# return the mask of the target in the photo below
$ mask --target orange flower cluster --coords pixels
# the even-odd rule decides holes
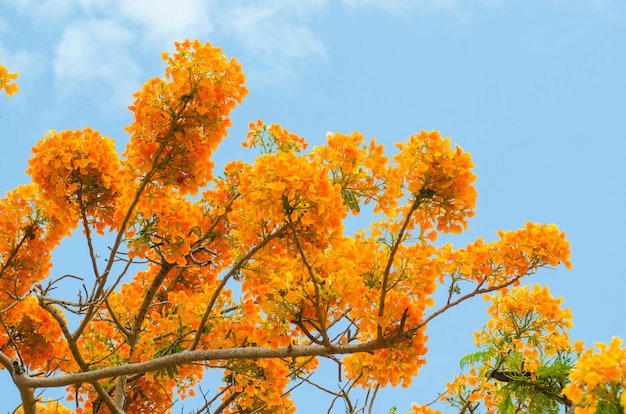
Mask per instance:
[[[386,292],[388,296],[383,315],[378,316],[377,310],[384,271],[381,264],[387,260],[388,251],[381,249],[378,243],[372,238],[363,238],[362,234],[357,234],[356,243],[352,244],[347,256],[341,256],[342,251],[334,259],[333,268],[336,273],[329,275],[342,303],[349,303],[350,318],[357,324],[363,338],[374,339],[378,334],[378,327],[382,328],[389,334],[394,332],[404,317],[406,326],[415,326],[421,321],[427,307],[433,306],[434,302],[432,295],[436,288],[436,282],[438,273],[437,260],[431,256],[435,249],[429,245],[418,244],[400,247],[396,255],[395,265],[388,276],[394,288]],[[352,257],[360,266],[349,272],[345,270],[345,261],[342,257]]]
[[[506,257],[510,263],[504,268],[509,272],[513,269],[521,274],[526,273],[533,269],[533,264],[537,263],[544,263],[551,266],[556,266],[562,263],[569,269],[573,268],[570,261],[570,244],[566,239],[566,235],[554,224],[538,224],[527,222],[524,229],[516,231],[497,231],[504,244],[512,250],[513,246],[517,248],[516,252],[510,251]]]
[[[348,355],[342,359],[347,377],[356,379],[356,383],[366,388],[372,388],[378,385],[383,387],[388,385],[395,386],[400,385],[405,388],[409,386],[421,367],[426,364],[425,356],[428,350],[425,345],[427,338],[420,329],[411,339],[392,348],[378,350],[371,353],[356,353]]]
[[[512,282],[517,285],[521,277],[527,274],[536,272],[539,267],[546,266],[556,266],[561,263],[571,270],[570,253],[570,244],[566,239],[565,233],[559,230],[555,224],[546,225],[527,222],[523,229],[512,231],[497,231],[501,239],[487,244],[480,238],[463,249],[453,250],[450,244],[443,246],[440,255],[445,263],[441,277],[442,284],[445,274],[452,275],[453,280],[463,280],[475,282],[482,286],[500,286]]]
[[[533,403],[538,400],[537,393],[545,393],[543,399],[544,408],[548,406],[554,407],[565,402],[561,397],[563,384],[567,381],[569,355],[572,351],[567,332],[572,326],[570,309],[561,309],[563,298],[553,298],[548,288],[535,285],[514,288],[510,291],[505,289],[496,294],[484,297],[492,302],[488,309],[491,318],[480,332],[475,333],[475,341],[481,351],[467,357],[465,362],[472,366],[468,373],[456,377],[454,383],[448,383],[447,395],[442,398],[459,406],[466,404],[481,402],[487,407],[486,413],[500,412],[508,404],[515,399],[517,407],[522,407],[529,412],[535,412]],[[516,388],[510,385],[516,380],[527,386]]]
[[[196,329],[204,307],[208,301],[208,295],[214,291],[215,285],[205,285],[206,295],[198,291],[196,283],[199,268],[193,268],[190,275],[182,279],[180,283],[174,284],[179,271],[171,271],[159,291],[159,304],[153,306],[147,316],[142,329],[142,341],[134,347],[132,361],[137,362],[149,361],[153,358],[179,352],[190,344]],[[158,411],[164,401],[171,401],[176,391],[182,399],[193,394],[193,387],[202,379],[203,371],[201,365],[190,364],[165,370],[149,373],[133,382],[128,395],[130,405],[127,412],[144,413]],[[123,333],[110,321],[110,314],[104,312],[101,318],[89,324],[79,343],[85,359],[92,368],[119,365],[129,358],[130,348]],[[138,272],[131,283],[124,284],[119,292],[114,292],[109,299],[110,306],[121,323],[128,327],[133,324],[136,313],[147,290],[159,269],[157,265],[151,265],[147,271]],[[87,412],[98,397],[90,385],[84,385],[70,392],[81,406],[83,412]],[[212,325],[211,335],[219,336],[224,334],[220,327]],[[190,280],[191,287],[186,285],[186,280]],[[211,343],[207,348],[217,344]],[[223,308],[220,303],[218,310]]]
[[[0,312],[11,306],[28,292],[33,284],[46,278],[51,267],[51,249],[58,244],[61,237],[65,234],[56,223],[48,219],[41,208],[42,204],[34,184],[20,186],[8,193],[5,198],[0,199]]]
[[[230,386],[222,398],[223,401],[229,399],[233,393],[238,394],[237,407],[228,406],[223,413],[260,412],[283,414],[291,414],[296,411],[293,401],[288,398],[289,394],[284,391],[289,383],[289,377],[290,371],[284,361],[271,359],[263,359],[254,361],[246,360],[232,361],[224,372],[226,381]],[[227,389],[224,385],[221,389]]]
[[[575,407],[575,414],[609,413],[626,412],[626,349],[623,345],[623,340],[614,336],[609,344],[595,342],[598,352],[591,348],[584,351],[569,374],[571,382],[565,387],[564,392],[571,401]]]
[[[23,363],[31,370],[40,370],[46,372],[63,371],[74,368],[73,364],[69,363],[69,349],[59,326],[50,314],[39,306],[37,299],[33,296],[28,296],[23,300],[19,301],[16,305],[3,312],[2,319],[4,326],[8,327],[8,331],[0,331],[0,343],[4,344],[9,343],[19,348]],[[17,358],[13,348],[8,348],[4,351],[10,358]]]
[[[272,124],[268,126],[260,119],[255,123],[251,122],[249,125],[249,132],[247,133],[246,140],[241,144],[245,148],[252,148],[259,147],[264,154],[278,152],[298,152],[307,148],[308,145],[302,137],[288,131],[278,124]]]
[[[18,78],[18,73],[9,73],[7,68],[3,66],[0,61],[0,90],[4,90],[7,96],[9,97],[18,91],[18,87],[16,83],[13,82]]]
[[[407,192],[411,202],[419,204],[419,209],[410,224],[409,229],[416,224],[424,231],[434,227],[435,222],[437,231],[459,233],[467,227],[467,220],[473,216],[477,194],[473,183],[477,177],[470,171],[474,166],[469,153],[463,151],[458,145],[452,149],[449,136],[443,139],[438,131],[422,131],[418,134],[412,135],[407,142],[396,144],[400,151],[393,159],[397,165],[389,168],[388,174],[393,181],[389,182],[385,196],[389,199],[401,199]],[[392,211],[385,204],[378,207],[391,217],[397,214],[404,216],[414,206],[410,203]]]
[[[542,287],[536,284],[530,290],[530,286],[526,286],[515,288],[510,291],[504,290],[494,295],[488,295],[484,298],[492,302],[486,312],[492,317],[480,333],[475,334],[475,342],[479,347],[488,344],[492,347],[494,338],[511,338],[511,342],[503,342],[501,351],[508,352],[519,352],[523,355],[526,369],[531,370],[541,364],[540,357],[547,356],[552,357],[559,351],[571,349],[567,332],[572,326],[572,316],[569,308],[561,309],[563,298],[553,298],[547,286]]]
[[[33,147],[33,156],[29,161],[27,173],[31,175],[33,182],[37,184],[42,198],[47,204],[49,217],[54,217],[70,229],[75,228],[81,218],[88,220],[102,235],[106,226],[115,227],[114,215],[117,199],[122,189],[121,164],[112,140],[88,127],[82,130],[57,132],[51,131]]]
[[[408,414],[442,414],[441,410],[436,410],[432,409],[426,405],[421,405],[416,403],[412,403],[411,406],[412,411],[410,412],[405,413]]]
[[[187,263],[187,257],[191,250],[191,246],[198,240],[200,231],[198,225],[202,223],[202,210],[199,202],[191,202],[179,193],[167,188],[159,188],[150,186],[147,191],[147,196],[143,197],[136,209],[136,216],[131,228],[127,232],[127,237],[131,240],[129,244],[130,249],[129,254],[131,258],[137,256],[144,258],[150,253],[152,258],[158,259],[153,250],[154,246],[158,246],[158,250],[168,263],[176,263],[183,266]]]
[[[126,129],[130,134],[130,141],[124,153],[128,166],[136,176],[144,176],[161,186],[170,186],[185,194],[194,194],[212,179],[212,167],[211,156],[227,133],[226,128],[232,124],[228,116],[237,103],[241,102],[248,91],[244,85],[245,78],[236,59],[227,60],[219,48],[214,48],[208,43],[187,40],[176,44],[176,52],[172,57],[165,52],[162,57],[168,64],[164,79],[157,77],[146,82],[140,91],[136,93],[134,103],[130,108],[136,118]]]
[[[44,403],[41,398],[40,398],[36,404],[36,409],[38,414],[74,414],[73,411],[65,407],[60,403],[58,401],[49,399]],[[23,414],[24,410],[21,405],[13,414]]]
[[[242,333],[254,342],[268,344],[275,348],[279,346],[288,346],[293,338],[301,334],[286,322],[302,309],[307,317],[318,318],[308,299],[314,297],[314,286],[303,265],[296,261],[287,259],[288,250],[283,243],[272,243],[251,266],[243,271],[244,278],[242,284],[242,290],[245,296],[243,302],[250,303],[243,306],[241,310],[245,320],[257,321],[253,323],[244,322],[238,334]],[[262,313],[267,316],[259,329],[258,322]]]
[[[239,181],[238,190],[240,196],[233,204],[228,218],[237,228],[236,235],[244,247],[259,241],[265,236],[278,229],[292,224],[303,235],[310,234],[323,245],[332,237],[343,232],[342,220],[347,215],[339,187],[333,184],[324,167],[292,152],[280,152],[276,154],[268,154],[258,157],[254,164],[244,164],[238,176]]]
[[[363,197],[366,204],[375,199],[380,192],[384,185],[389,159],[383,155],[383,145],[377,145],[373,138],[367,147],[363,141],[364,135],[356,131],[349,135],[338,133],[327,133],[327,144],[314,149],[311,155],[319,162],[326,166],[332,175],[333,181],[341,187],[345,204],[356,214],[360,211],[359,203]],[[379,205],[394,204],[398,201],[389,199],[384,201],[378,199]]]

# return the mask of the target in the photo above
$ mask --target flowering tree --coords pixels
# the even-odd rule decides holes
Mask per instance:
[[[333,395],[344,400],[351,413],[365,410],[352,405],[349,392],[356,387],[372,390],[388,385],[408,385],[425,362],[427,338],[423,332],[431,320],[471,298],[491,293],[493,320],[475,337],[481,350],[464,361],[473,369],[453,382],[443,397],[466,413],[503,406],[509,412],[577,404],[590,410],[608,401],[603,389],[623,403],[624,369],[601,371],[598,358],[626,359],[618,341],[596,353],[584,351],[574,372],[569,356],[581,350],[570,346],[566,333],[571,317],[544,288],[517,288],[522,278],[546,266],[569,265],[569,244],[557,226],[528,223],[522,230],[502,232],[498,241],[474,243],[461,250],[434,244],[441,233],[462,233],[474,211],[476,196],[470,155],[435,131],[421,131],[398,145],[391,160],[381,145],[358,134],[329,133],[327,143],[309,150],[305,140],[276,124],[252,123],[243,146],[259,152],[254,163],[232,161],[215,177],[211,158],[230,126],[229,113],[247,94],[240,65],[209,44],[187,41],[176,44],[176,53],[162,55],[167,65],[164,77],[151,79],[135,94],[125,152],[117,153],[112,140],[89,128],[49,133],[35,145],[27,171],[33,182],[17,187],[0,200],[0,361],[23,400],[18,412],[147,413],[168,411],[176,398],[192,397],[207,370],[219,371],[222,380],[214,396],[201,395],[202,413],[295,412],[289,393],[294,387],[308,385],[321,357],[336,362],[345,385]],[[70,275],[51,269],[51,251],[78,228],[87,242],[91,275]],[[347,236],[342,227],[347,215],[359,215],[368,204],[369,227]],[[66,387],[67,402],[35,398],[37,388]],[[9,95],[17,91],[15,76],[0,65],[0,87]],[[71,280],[80,280],[80,289],[54,291]],[[435,307],[434,292],[447,291],[447,300]],[[109,244],[107,251],[98,251],[96,240],[103,237]],[[414,405],[413,412],[431,412],[429,407]]]

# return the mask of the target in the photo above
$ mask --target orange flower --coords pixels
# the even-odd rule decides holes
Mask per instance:
[[[575,409],[577,413],[582,411],[595,412],[601,402],[607,411],[617,412],[618,407],[624,408],[623,404],[625,400],[626,388],[626,349],[623,345],[623,340],[614,336],[609,345],[602,343],[594,343],[599,351],[597,352],[590,348],[582,354],[569,374],[571,381],[563,391],[574,404],[582,407]]]
[[[4,90],[7,96],[9,97],[13,94],[18,92],[18,86],[14,82],[15,79],[17,79],[18,75],[17,73],[9,73],[6,67],[5,68],[0,61],[0,90]]]
[[[441,410],[436,410],[432,409],[426,405],[420,405],[416,403],[412,403],[411,406],[411,410],[412,410],[410,414],[442,414]]]
[[[437,131],[420,131],[398,145],[391,162],[382,145],[360,133],[329,132],[325,143],[309,150],[305,139],[277,124],[252,123],[243,146],[261,149],[254,162],[230,161],[212,185],[214,156],[231,123],[229,114],[247,93],[240,65],[207,43],[189,40],[175,44],[176,52],[161,55],[167,66],[164,76],[151,79],[134,95],[133,120],[126,128],[130,138],[122,157],[118,156],[112,140],[91,129],[47,133],[34,147],[28,170],[34,183],[13,190],[0,200],[0,340],[7,358],[21,357],[30,369],[42,370],[41,378],[149,361],[179,353],[194,355],[192,350],[232,350],[234,359],[198,361],[145,373],[97,380],[114,399],[125,384],[125,411],[132,413],[162,412],[176,400],[192,395],[208,366],[224,371],[224,385],[211,401],[222,398],[225,412],[295,412],[288,390],[290,382],[304,379],[319,366],[316,357],[249,360],[243,346],[302,351],[297,345],[325,344],[323,354],[334,353],[352,387],[408,386],[424,364],[427,348],[426,323],[446,310],[479,293],[500,291],[489,298],[491,319],[475,337],[485,364],[459,376],[450,387],[449,401],[482,403],[492,413],[502,400],[503,385],[494,384],[492,372],[502,366],[526,379],[537,379],[546,362],[572,350],[566,331],[571,327],[571,314],[545,287],[506,288],[543,266],[570,265],[569,244],[557,226],[528,223],[522,230],[499,232],[500,240],[486,243],[480,238],[463,249],[434,245],[441,233],[462,232],[475,211],[476,193],[471,156]],[[78,303],[46,297],[52,289],[37,284],[49,276],[51,250],[81,222],[87,235],[95,277],[85,276]],[[583,352],[580,373],[572,376],[582,388],[571,388],[572,399],[585,398],[609,383],[623,384],[620,345],[601,346],[597,361]],[[79,413],[94,411],[102,399],[89,382],[68,387]],[[356,216],[367,206],[376,217],[371,225],[347,236],[343,230],[349,211]],[[80,328],[68,335],[69,326],[46,303],[77,310]],[[91,230],[110,233],[114,242],[106,258],[101,259],[91,236]],[[15,93],[14,77],[0,64],[0,89]],[[442,307],[434,310],[436,290],[449,280]],[[65,412],[64,408],[38,402],[40,412]],[[439,412],[413,403],[413,413],[432,414]],[[372,351],[342,356],[357,344]],[[475,290],[455,296],[468,285]]]
[[[373,138],[368,146],[363,143],[364,135],[356,131],[349,135],[338,133],[327,133],[327,144],[313,149],[310,155],[317,161],[324,165],[329,171],[334,183],[340,186],[344,203],[351,209],[353,214],[358,214],[360,210],[360,204],[363,199],[365,204],[377,199],[380,192],[384,186],[385,176],[389,159],[383,155],[383,145],[377,145]],[[381,203],[393,203],[391,199]]]

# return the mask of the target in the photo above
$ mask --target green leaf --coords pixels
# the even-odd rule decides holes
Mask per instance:
[[[505,397],[503,399],[498,406],[500,414],[514,414],[515,410],[513,402],[511,398],[510,393],[507,393]]]
[[[469,365],[473,365],[479,362],[483,362],[487,360],[491,357],[491,353],[487,351],[480,351],[465,355],[460,361],[460,366],[462,369]]]
[[[360,212],[360,207],[357,199],[354,192],[344,187],[342,187],[341,192],[344,202],[349,208],[357,212]]]

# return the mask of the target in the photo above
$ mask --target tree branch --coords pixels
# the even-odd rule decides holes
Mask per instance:
[[[97,261],[90,230],[86,214],[86,207],[83,202],[82,198],[79,192],[79,201],[81,217],[83,228],[87,242],[88,246],[89,254],[96,281],[100,280],[100,275],[97,264]]]
[[[163,281],[169,272],[174,266],[173,264],[163,263],[154,278],[144,297],[142,302],[135,316],[133,324],[130,330],[130,335],[127,337],[129,346],[131,347],[131,357],[138,338],[140,330],[151,303],[155,296]]]
[[[404,336],[394,336],[359,344],[335,345],[330,349],[323,345],[292,345],[275,348],[265,347],[238,347],[223,349],[199,350],[187,350],[174,354],[164,356],[148,361],[98,369],[92,371],[67,374],[56,377],[40,378],[21,376],[16,384],[30,387],[57,387],[96,381],[107,378],[155,371],[167,367],[201,361],[254,359],[283,358],[291,358],[311,356],[325,356],[347,354],[352,354],[358,352],[372,352],[379,349],[387,348],[406,339]]]
[[[504,283],[487,288],[478,288],[454,301],[448,303],[444,306],[431,314],[427,317],[415,327],[408,329],[406,333],[414,334],[417,330],[426,325],[433,319],[446,311],[451,308],[458,305],[463,302],[477,295],[478,295],[495,291],[500,290],[513,284],[520,279],[526,275],[519,275],[508,281]]]
[[[22,402],[22,407],[25,414],[37,414],[36,401],[34,394],[34,388],[31,387],[21,386],[18,385],[18,388]],[[17,362],[14,362],[13,374],[14,382],[17,377],[24,374],[23,370]]]

